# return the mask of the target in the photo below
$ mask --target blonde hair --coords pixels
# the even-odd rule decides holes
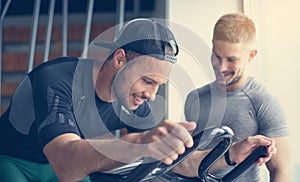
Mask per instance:
[[[254,22],[249,18],[243,14],[239,13],[234,13],[230,14],[227,14],[222,16],[216,23],[214,29],[213,36],[213,40],[218,40],[225,41],[233,43],[248,42],[254,42],[255,38],[256,30]]]

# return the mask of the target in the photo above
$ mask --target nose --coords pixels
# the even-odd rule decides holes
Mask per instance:
[[[214,59],[213,60],[213,64],[215,68],[216,68],[221,72],[226,71],[228,67],[228,62],[225,60],[221,58],[216,58]]]
[[[148,87],[150,88],[146,89],[148,90],[144,92],[144,97],[147,99],[152,101],[155,100],[156,94],[158,90],[159,86],[158,84],[155,84]]]
[[[219,61],[219,70],[222,72],[227,70],[228,66],[227,61],[221,61],[223,60]]]

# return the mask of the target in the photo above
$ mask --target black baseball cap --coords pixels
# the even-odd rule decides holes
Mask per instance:
[[[177,61],[176,55],[177,57],[179,50],[175,37],[171,31],[164,25],[154,20],[150,19],[142,18],[137,18],[139,19],[134,19],[126,23],[115,37],[113,41],[96,41],[94,45],[109,49],[110,49],[110,52],[114,52],[117,48],[123,48],[126,50],[130,50],[138,53],[144,55],[148,55],[157,58],[161,60],[165,60],[174,63]],[[167,54],[166,49],[167,45],[173,49],[174,54]]]

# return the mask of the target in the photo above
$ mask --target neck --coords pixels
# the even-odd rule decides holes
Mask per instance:
[[[219,85],[218,83],[218,88],[222,91],[224,91],[225,88],[227,92],[231,92],[236,90],[243,86],[243,84],[247,81],[249,77],[247,76],[242,76],[239,80],[232,84],[224,86],[225,85]]]
[[[95,63],[93,69],[93,78],[95,90],[98,97],[102,100],[106,102],[112,102],[113,100],[112,96],[111,95],[111,88],[114,75],[113,72],[108,64],[102,65],[104,64]]]

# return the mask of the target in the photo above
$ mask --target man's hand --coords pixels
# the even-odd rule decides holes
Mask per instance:
[[[263,158],[259,158],[256,163],[259,167],[260,166],[267,162],[271,159],[272,155],[275,155],[277,150],[275,146],[275,142],[273,139],[260,135],[254,135],[256,136],[251,136],[239,142],[234,143],[231,148],[230,151],[230,157],[232,161],[236,163],[240,163],[246,159],[257,147],[262,146],[268,146],[267,152],[267,156]]]
[[[177,159],[179,155],[185,153],[185,147],[189,148],[193,146],[194,143],[192,137],[189,132],[190,131],[195,129],[197,123],[191,122],[186,122],[178,123],[167,120],[163,122],[163,124],[156,128],[152,130],[144,132],[141,139],[141,144],[147,144],[143,151],[146,156],[152,157],[160,160],[166,164],[169,165],[173,163],[173,161]]]

